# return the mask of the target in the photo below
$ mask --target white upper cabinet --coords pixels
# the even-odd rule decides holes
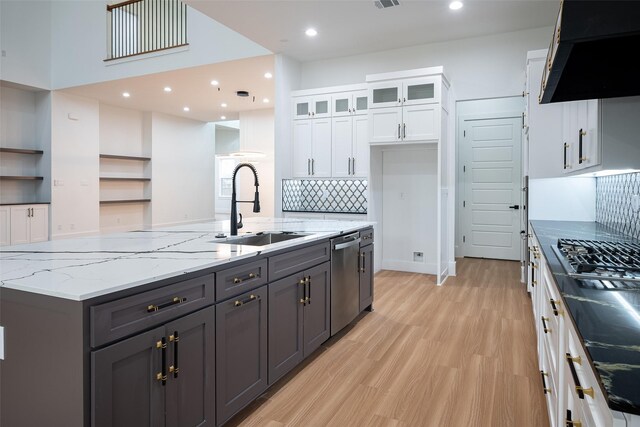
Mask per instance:
[[[313,96],[294,97],[294,104],[293,108],[294,114],[294,119],[303,119],[324,118],[331,117],[331,97],[328,95],[317,95]]]
[[[402,81],[386,81],[384,82],[371,83],[369,86],[369,102],[370,108],[380,108],[400,106],[402,103]]]
[[[352,117],[338,117],[332,119],[332,176],[337,177],[368,177],[369,159],[368,126],[368,116],[360,115]]]
[[[331,177],[331,119],[317,119],[319,120],[295,121],[293,127],[293,160],[292,168],[294,177]]]
[[[538,104],[538,97],[543,70],[546,58],[546,50],[529,52],[527,61],[526,74],[526,81],[524,127],[524,139],[528,141],[528,174],[530,178],[545,178],[561,176],[564,171],[564,142],[570,143],[564,140],[564,109],[562,104],[553,103],[549,104]],[[569,166],[571,153],[567,150],[567,166]]]
[[[439,77],[423,77],[410,79],[403,82],[403,89],[402,104],[406,106],[411,105],[416,105],[428,103],[440,103],[440,90]]]
[[[435,67],[428,69],[416,70],[378,75],[368,76],[370,109],[369,114],[369,140],[371,144],[410,143],[439,143],[441,136],[441,121],[448,113],[448,83],[442,73],[442,67]]]
[[[332,95],[332,117],[350,116],[360,114],[366,114],[368,109],[368,94],[366,90],[360,90],[362,91],[340,93]]]

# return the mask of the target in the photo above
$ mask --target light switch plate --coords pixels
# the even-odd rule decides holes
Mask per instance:
[[[5,356],[4,343],[4,327],[0,326],[0,360],[4,360]]]

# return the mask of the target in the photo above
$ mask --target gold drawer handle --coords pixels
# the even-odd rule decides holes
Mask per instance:
[[[584,388],[580,386],[576,386],[575,388],[578,393],[582,392],[584,395],[588,395],[589,396],[593,399],[595,397],[595,393],[593,387],[585,388]]]
[[[248,276],[249,277],[245,279],[237,277],[236,276],[233,280],[233,283],[236,284],[242,283],[243,281],[253,279],[260,276],[256,273],[249,273]]]
[[[567,419],[565,419],[565,423],[567,427],[582,427],[582,423],[579,421],[574,421]]]
[[[234,302],[234,306],[237,307],[241,306],[250,302],[254,300],[258,299],[258,296],[252,294],[247,298],[243,300],[237,300]]]
[[[537,269],[538,267],[538,265],[534,263],[531,263],[531,268],[533,269]]]
[[[571,361],[572,362],[576,363],[580,365],[582,364],[582,361],[581,356],[577,356],[573,357],[567,354],[567,360]]]
[[[146,309],[148,313],[156,312],[162,309],[185,302],[188,299],[185,297],[175,297],[171,299],[173,300],[161,304],[155,305],[154,304],[148,305]]]

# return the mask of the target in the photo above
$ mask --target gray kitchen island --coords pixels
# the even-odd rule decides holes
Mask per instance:
[[[365,222],[254,218],[247,219],[239,237],[215,237],[230,230],[228,222],[213,222],[7,247],[0,250],[0,325],[5,329],[5,359],[0,361],[0,425],[15,426],[175,426],[222,425],[321,346],[330,337],[331,279],[331,238],[359,231],[359,253],[353,268],[358,270],[359,310],[371,309],[373,298],[373,224]],[[261,237],[245,239],[247,233]]]

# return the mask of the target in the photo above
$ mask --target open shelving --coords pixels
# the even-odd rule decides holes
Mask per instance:
[[[143,177],[126,177],[122,176],[124,177],[100,177],[100,180],[105,181],[151,181],[151,178]]]
[[[45,178],[41,176],[25,176],[5,175],[0,175],[0,180],[12,180],[16,181],[21,180],[28,180],[41,181]]]
[[[28,149],[18,148],[0,147],[0,152],[8,153],[21,154],[40,155],[44,153],[44,151],[42,150]]]
[[[101,154],[98,156],[102,159],[122,160],[135,161],[150,161],[151,159],[150,157],[136,156],[125,155],[105,154]]]
[[[116,204],[120,204],[141,203],[146,203],[151,202],[151,199],[124,199],[120,200],[101,200],[100,203],[101,205]]]

